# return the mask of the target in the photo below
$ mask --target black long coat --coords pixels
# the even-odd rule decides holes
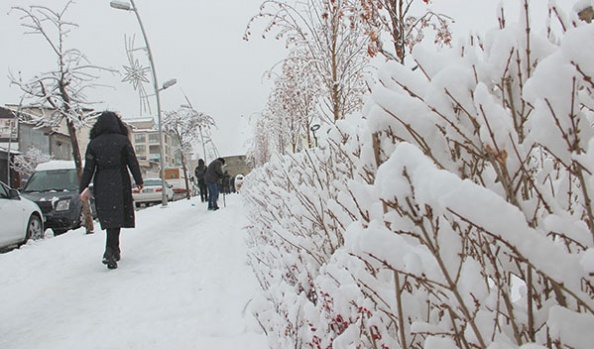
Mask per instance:
[[[133,228],[135,224],[134,209],[130,176],[128,170],[129,169],[137,185],[143,184],[142,178],[137,158],[130,141],[127,136],[127,130],[116,114],[109,112],[104,112],[99,117],[91,132],[91,138],[86,151],[84,168],[80,188],[81,193],[93,181],[93,189],[97,214],[102,229],[117,228]]]

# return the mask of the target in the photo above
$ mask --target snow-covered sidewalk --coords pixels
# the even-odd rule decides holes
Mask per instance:
[[[244,226],[246,222],[239,195],[227,195],[226,200],[227,207],[215,212],[208,211],[198,198],[173,202],[165,210],[158,206],[137,211],[137,229],[123,229],[121,237],[122,259],[117,270],[109,270],[100,262],[104,247],[105,232],[98,230],[94,235],[85,235],[82,228],[54,238],[31,242],[20,249],[0,255],[0,349],[125,348],[217,348],[266,348],[266,338],[259,330],[247,307],[259,288],[251,270],[247,263]]]

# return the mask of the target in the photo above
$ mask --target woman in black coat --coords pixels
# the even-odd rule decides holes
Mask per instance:
[[[111,269],[115,269],[120,258],[119,237],[121,228],[131,228],[135,227],[134,207],[129,169],[137,186],[142,190],[143,182],[139,165],[132,145],[128,137],[128,130],[116,113],[106,111],[100,115],[90,132],[90,141],[86,151],[84,168],[80,188],[81,198],[85,199],[82,193],[89,185],[92,179],[97,215],[102,229],[107,231],[105,253],[102,261]]]

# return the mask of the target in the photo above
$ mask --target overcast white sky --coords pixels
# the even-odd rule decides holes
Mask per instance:
[[[221,156],[243,154],[244,138],[237,125],[241,123],[241,114],[246,116],[263,109],[270,85],[263,77],[264,72],[284,57],[283,45],[272,40],[264,40],[257,36],[248,42],[242,39],[249,18],[257,13],[261,0],[136,0],[153,53],[159,83],[175,78],[178,84],[161,93],[162,110],[173,110],[185,103],[184,92],[196,110],[212,114],[220,130],[213,132],[213,138]],[[136,34],[136,46],[144,46],[137,20],[133,13],[111,9],[108,0],[78,0],[69,10],[69,19],[80,26],[70,34],[70,44],[83,52],[93,64],[123,71],[122,65],[128,65],[124,44],[124,34],[130,36]],[[21,72],[26,80],[43,71],[54,69],[55,61],[47,46],[40,36],[23,34],[25,29],[19,25],[19,15],[14,12],[8,15],[11,6],[26,6],[30,4],[42,4],[61,10],[66,0],[0,0],[0,47],[4,48],[0,60],[0,104],[18,103],[21,94],[16,86],[9,87],[8,71]],[[126,118],[139,116],[139,97],[130,84],[121,82],[122,77],[103,73],[101,82],[113,86],[112,88],[99,87],[89,96],[91,100],[106,101],[96,109],[110,109],[118,111]],[[151,107],[156,115],[156,104],[153,98]],[[142,51],[137,51],[137,58],[144,59]],[[152,85],[147,85],[147,90],[152,91]],[[143,64],[148,67],[148,59]]]
[[[173,110],[185,103],[184,92],[196,110],[212,114],[220,129],[213,132],[213,140],[222,156],[243,154],[245,140],[249,137],[242,115],[246,117],[262,110],[265,105],[271,84],[263,78],[264,73],[285,56],[284,44],[270,38],[263,40],[257,32],[248,43],[243,40],[244,30],[250,18],[257,13],[262,0],[136,0],[154,56],[159,83],[175,78],[178,84],[161,93],[162,111]],[[85,53],[92,64],[124,71],[122,65],[128,65],[124,45],[124,34],[131,36],[136,34],[136,46],[143,46],[143,40],[134,13],[111,9],[108,0],[77,0],[68,13],[68,18],[80,26],[70,34],[69,44]],[[21,95],[17,86],[9,87],[8,71],[21,71],[25,80],[36,74],[54,69],[55,60],[41,36],[25,35],[17,13],[7,14],[12,6],[27,6],[31,4],[44,4],[54,9],[62,9],[67,0],[0,0],[0,46],[3,52],[0,56],[0,104],[17,104]],[[470,30],[483,31],[497,25],[494,13],[499,0],[434,0],[431,6],[436,10],[447,14],[456,19],[455,29],[461,34]],[[128,83],[120,82],[123,77],[103,73],[101,82],[112,87],[99,87],[88,96],[91,101],[105,101],[95,108],[117,110],[126,118],[137,117],[140,111],[138,95]],[[503,0],[513,13],[517,13],[517,0]],[[531,0],[543,9],[548,0]],[[574,4],[574,0],[560,0],[559,3]],[[517,16],[511,15],[507,20],[515,20]],[[153,99],[152,106],[155,115],[156,105]],[[137,58],[144,58],[138,51]],[[147,90],[152,91],[151,85],[147,85]]]

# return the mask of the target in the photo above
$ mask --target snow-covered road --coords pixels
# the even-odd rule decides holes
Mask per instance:
[[[123,229],[121,239],[122,257],[117,270],[109,270],[100,262],[104,247],[104,232],[99,230],[93,235],[85,235],[82,228],[60,236],[30,243],[17,250],[0,255],[0,349],[127,348],[206,348],[213,349],[236,348],[266,348],[266,340],[249,312],[249,302],[258,291],[258,285],[247,262],[243,227],[246,223],[238,195],[227,195],[226,200],[227,207],[215,212],[208,211],[198,198],[173,202],[165,210],[157,206],[137,212],[137,229]]]

